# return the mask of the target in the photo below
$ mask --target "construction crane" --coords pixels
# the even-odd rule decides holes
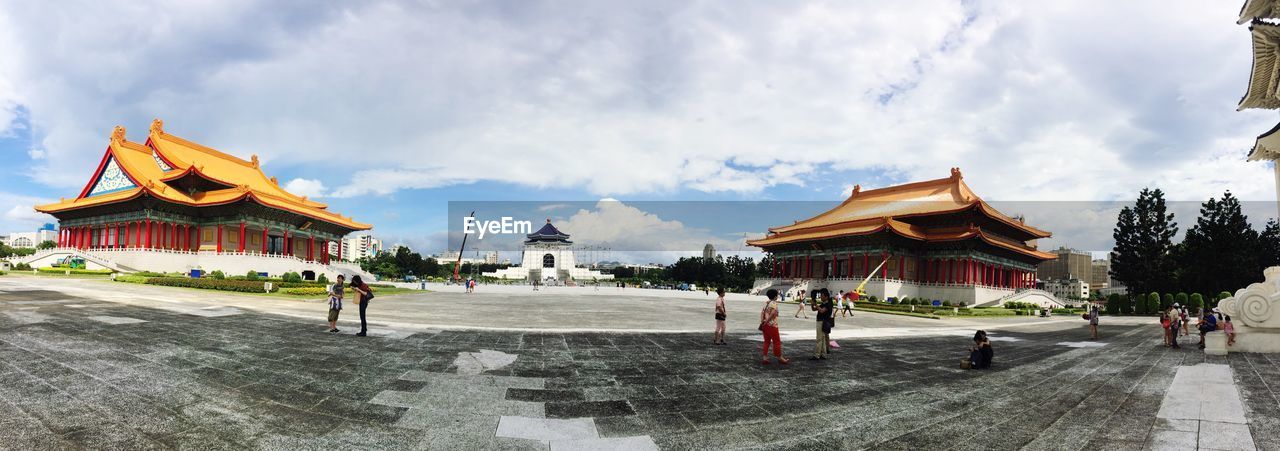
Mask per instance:
[[[864,279],[850,294],[852,294],[855,301],[860,299],[866,296],[866,293],[864,289],[866,285],[870,280],[872,276],[881,270],[881,268],[890,260],[886,258],[873,270],[867,275]]]

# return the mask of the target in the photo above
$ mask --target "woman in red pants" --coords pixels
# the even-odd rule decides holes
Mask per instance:
[[[770,289],[766,294],[768,299],[761,313],[761,322],[760,329],[763,333],[764,343],[762,349],[762,364],[770,364],[768,357],[768,349],[772,343],[774,350],[774,354],[780,364],[784,365],[789,363],[789,359],[783,357],[781,347],[778,324],[778,291],[775,289]]]

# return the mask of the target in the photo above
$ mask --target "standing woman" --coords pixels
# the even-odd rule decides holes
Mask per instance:
[[[374,296],[370,287],[364,283],[359,275],[354,275],[351,280],[350,286],[356,293],[361,323],[361,331],[355,335],[363,337],[367,335],[366,309],[370,301]]]
[[[716,292],[718,297],[715,303],[715,315],[716,323],[713,341],[713,344],[720,345],[726,344],[724,340],[726,326],[726,322],[725,293],[724,288],[717,288]]]
[[[1089,320],[1091,336],[1091,339],[1098,340],[1099,309],[1096,305],[1092,306],[1089,315]]]
[[[768,299],[764,307],[761,312],[760,318],[761,322],[759,328],[763,334],[762,364],[769,365],[768,351],[771,344],[774,348],[774,354],[780,364],[784,365],[790,363],[789,359],[783,357],[782,353],[778,323],[778,303],[777,305],[778,291],[775,289],[770,289],[765,293]]]

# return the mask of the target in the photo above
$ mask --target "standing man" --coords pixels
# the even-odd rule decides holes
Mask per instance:
[[[344,292],[344,275],[338,274],[335,282],[330,288],[329,305],[328,320],[330,329],[329,332],[335,334],[340,331],[335,327],[342,307],[342,303]]]
[[[815,355],[809,360],[825,360],[829,352],[829,334],[833,320],[834,306],[828,290],[824,288],[816,292],[818,298],[814,304],[813,309],[817,311],[817,317],[815,330],[816,334]]]

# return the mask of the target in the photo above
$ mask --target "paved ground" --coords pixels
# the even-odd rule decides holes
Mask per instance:
[[[85,284],[6,276],[0,279],[0,448],[46,449],[55,448],[132,449],[162,448],[493,449],[1068,449],[1211,448],[1280,449],[1280,356],[1245,354],[1208,358],[1190,346],[1178,351],[1162,348],[1154,326],[1108,326],[1101,342],[1088,342],[1080,321],[1008,326],[996,332],[996,367],[988,371],[959,371],[966,338],[944,335],[845,339],[830,361],[812,362],[802,359],[814,342],[798,338],[785,344],[794,364],[760,366],[753,333],[733,332],[728,346],[707,346],[707,334],[652,332],[621,333],[380,327],[372,338],[325,334],[318,321],[196,299],[148,287],[114,290],[119,284]],[[865,314],[868,324],[900,318]],[[168,302],[131,301],[138,297],[174,298]],[[802,330],[812,323],[799,321],[786,327]]]

